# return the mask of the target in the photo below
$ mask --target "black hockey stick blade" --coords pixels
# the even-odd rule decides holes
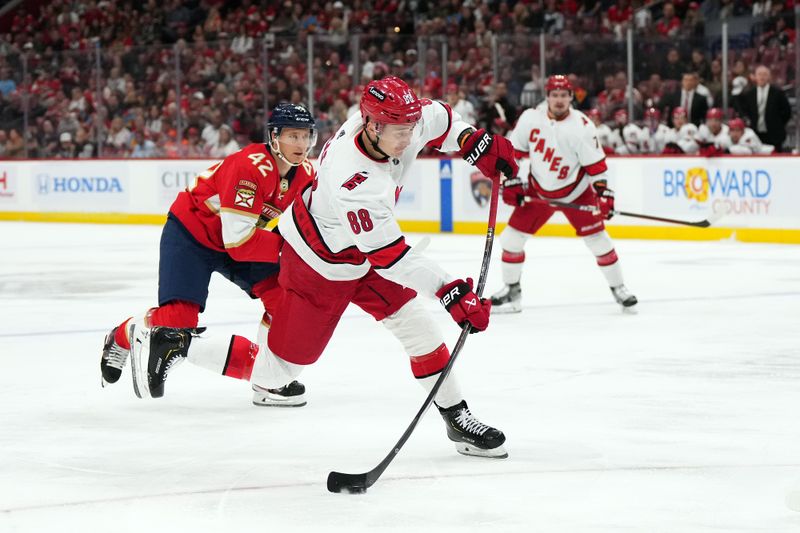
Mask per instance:
[[[350,474],[332,471],[328,474],[327,485],[328,490],[333,493],[339,493],[344,492],[354,494],[363,493],[376,481],[369,482],[367,473],[359,474]]]

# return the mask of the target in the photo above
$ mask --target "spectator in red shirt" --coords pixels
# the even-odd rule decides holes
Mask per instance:
[[[672,3],[665,3],[663,9],[663,15],[657,24],[656,27],[657,32],[663,36],[668,37],[676,36],[681,26],[681,20],[676,16],[674,6]]]
[[[633,12],[629,2],[629,0],[617,0],[616,4],[611,6],[608,11],[608,18],[612,25],[617,24],[623,24],[630,20]]]

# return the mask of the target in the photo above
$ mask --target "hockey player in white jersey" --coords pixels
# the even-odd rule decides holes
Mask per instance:
[[[638,300],[625,286],[619,261],[612,242],[604,227],[604,220],[613,216],[614,194],[608,187],[608,177],[605,156],[597,137],[595,125],[581,112],[569,107],[574,92],[569,81],[563,74],[549,77],[546,86],[548,110],[529,109],[522,113],[510,137],[519,157],[527,155],[530,159],[530,171],[526,185],[523,179],[517,177],[504,180],[503,201],[516,207],[500,237],[502,248],[502,273],[505,286],[492,297],[493,311],[498,312],[521,312],[521,274],[525,257],[524,246],[528,238],[546,223],[556,210],[546,201],[554,200],[598,207],[592,212],[564,208],[563,213],[594,256],[609,285],[615,300],[627,311],[632,311]]]
[[[666,133],[665,146],[662,153],[667,154],[696,154],[699,150],[699,146],[695,138],[697,134],[698,130],[697,126],[688,121],[688,117],[686,109],[679,107],[672,111],[673,127]]]
[[[613,134],[611,128],[606,124],[602,120],[600,109],[593,108],[587,111],[587,115],[595,125],[598,139],[603,150],[607,154],[614,154],[613,141]],[[545,99],[544,104],[544,110],[546,112],[547,102]]]
[[[393,76],[368,83],[362,96],[360,114],[347,120],[325,145],[319,157],[318,179],[308,186],[280,218],[278,228],[285,241],[280,260],[279,283],[286,292],[273,317],[265,347],[235,335],[220,345],[211,339],[191,338],[190,333],[162,328],[136,334],[142,345],[133,352],[150,371],[144,379],[162,384],[166,376],[157,369],[171,367],[170,361],[181,357],[222,374],[227,366],[237,368],[236,375],[268,388],[293,381],[306,366],[318,361],[347,305],[353,303],[383,323],[400,342],[409,357],[412,373],[428,392],[451,357],[440,330],[416,296],[437,297],[456,322],[474,332],[487,329],[491,303],[474,295],[471,280],[456,279],[406,242],[394,214],[396,201],[418,153],[427,145],[445,152],[459,151],[464,158],[499,185],[499,174],[516,175],[518,169],[509,140],[474,128],[442,102],[418,98],[405,82]],[[455,375],[451,373],[434,399],[445,422],[448,436],[461,454],[506,458],[503,432],[480,422],[470,411],[462,395]],[[380,348],[372,346],[370,357],[380,356]]]
[[[695,138],[700,148],[700,154],[707,156],[717,155],[723,153],[726,145],[730,143],[728,132],[728,125],[723,123],[723,112],[721,108],[712,108],[707,111],[705,123],[700,125],[698,132]]]
[[[736,155],[747,155],[770,154],[774,152],[774,146],[762,143],[755,131],[747,127],[742,119],[736,118],[728,121],[728,137],[727,141],[723,141],[722,148],[728,153]]]
[[[622,108],[614,112],[615,126],[612,130],[611,139],[611,144],[614,149],[614,153],[621,155],[634,155],[643,153],[643,147],[644,135],[641,129],[634,123],[629,121],[628,112]]]
[[[643,148],[642,153],[657,154],[661,154],[664,150],[670,130],[666,125],[660,122],[661,114],[657,108],[651,107],[644,111],[644,125],[641,129],[643,136],[643,140],[642,144]]]

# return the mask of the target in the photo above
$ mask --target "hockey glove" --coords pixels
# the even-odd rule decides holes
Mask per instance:
[[[505,180],[502,184],[502,194],[503,202],[508,205],[516,207],[524,205],[525,201],[525,195],[522,178],[514,177]]]
[[[491,307],[491,301],[487,299],[479,299],[472,289],[473,281],[468,277],[466,281],[459,279],[444,286],[435,293],[437,297],[459,326],[464,327],[468,322],[470,326],[470,333],[484,331],[488,326]]]
[[[518,171],[518,165],[514,157],[515,153],[512,143],[503,136],[490,134],[484,129],[480,129],[473,132],[463,143],[461,153],[464,160],[475,166],[486,176],[492,179],[494,183],[498,182],[501,173],[508,177],[515,177]]]
[[[614,215],[614,192],[607,187],[607,180],[598,180],[592,184],[597,196],[597,206],[604,218],[610,220]]]

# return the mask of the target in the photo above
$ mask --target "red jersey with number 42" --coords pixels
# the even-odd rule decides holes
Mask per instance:
[[[282,180],[275,159],[265,144],[251,144],[221,161],[198,175],[194,185],[178,195],[170,210],[181,222],[198,242],[211,249],[228,253],[235,261],[277,262],[280,236],[265,228],[270,221],[278,217],[285,211],[299,191],[312,182],[315,176],[314,168],[308,160],[293,168]]]
[[[516,150],[528,154],[530,159],[530,172],[529,181],[533,192],[546,199],[557,199],[569,202],[580,196],[587,188],[590,182],[600,178],[607,170],[604,151],[598,139],[596,128],[592,121],[578,110],[570,109],[567,116],[559,120],[550,117],[546,109],[527,109],[520,117],[509,137]],[[582,179],[588,175],[590,179]]]

